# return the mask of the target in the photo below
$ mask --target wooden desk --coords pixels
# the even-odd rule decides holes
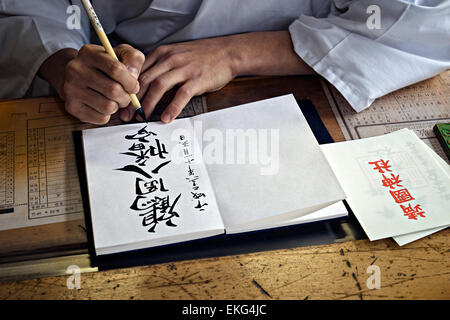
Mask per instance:
[[[81,274],[81,290],[68,290],[66,284],[66,276],[0,283],[0,299],[450,299],[450,230],[445,230],[400,248],[394,241],[389,239],[372,242],[364,240],[319,246],[305,247],[207,259],[193,260],[150,266]],[[316,76],[296,77],[245,79],[234,81],[220,91],[206,95],[208,110],[214,110],[251,101],[272,97],[292,92],[299,99],[311,99],[332,136],[337,142],[344,139]],[[365,272],[370,265],[377,265],[381,272],[381,289],[368,290],[366,282],[370,274]],[[60,239],[81,240],[68,235],[69,225],[60,226]]]

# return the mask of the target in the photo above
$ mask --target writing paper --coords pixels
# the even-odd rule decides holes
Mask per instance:
[[[230,137],[226,133],[230,130],[247,129],[237,135],[241,139],[245,139],[246,135],[252,132],[257,133],[258,145],[264,145],[266,140],[269,145],[264,151],[262,147],[257,152],[260,161],[263,155],[271,154],[270,147],[275,148],[272,165],[258,161],[254,164],[217,164],[205,162],[224,222],[228,233],[237,232],[253,227],[258,228],[275,223],[281,219],[292,219],[320,209],[345,198],[344,194],[336,178],[324,156],[306,120],[292,95],[285,95],[197,116],[190,118],[191,122],[201,118],[204,132],[210,129],[217,131],[219,136]],[[236,148],[234,154],[242,156]]]
[[[191,139],[193,156],[197,161],[188,165],[184,162],[176,163],[175,158],[161,159],[157,156],[149,158],[143,166],[136,164],[132,155],[124,154],[134,145],[141,143],[139,139],[125,139],[141,131],[141,134],[133,138],[142,137],[154,146],[159,141],[169,153],[179,149],[180,143],[171,133],[179,129],[190,132],[190,122],[184,118],[170,124],[164,125],[160,123],[142,124],[134,124],[83,131],[83,138],[90,206],[94,231],[94,240],[97,254],[106,254],[120,251],[145,248],[180,241],[185,241],[205,236],[223,233],[224,228],[209,181],[208,175],[201,161],[200,149],[194,146],[196,141]],[[153,202],[156,196],[163,198],[169,196],[170,205],[180,196],[173,211],[177,213],[170,221],[171,225],[167,225],[167,220],[157,223],[153,232],[148,231],[153,225],[143,226],[143,218],[148,217],[147,224],[151,221],[153,212],[150,206],[155,205],[158,217],[170,217],[169,208],[162,212],[162,201]],[[191,196],[192,184],[189,180],[188,166],[195,171],[196,185],[201,187],[197,191],[206,194],[200,201],[208,204],[202,207],[203,211],[196,209],[197,203]],[[159,190],[141,195],[136,190],[137,179],[141,179],[147,183],[154,181]],[[151,178],[132,171],[117,170],[132,165],[145,171]],[[130,208],[137,198],[141,207],[148,203],[149,210],[134,210]],[[150,172],[166,161],[172,161],[159,169],[158,175]],[[164,188],[169,191],[161,191],[161,177]],[[144,137],[149,132],[157,134]],[[142,189],[148,192],[140,180]],[[148,212],[145,216],[139,215]]]

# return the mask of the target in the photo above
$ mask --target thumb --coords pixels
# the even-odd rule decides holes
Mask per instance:
[[[127,44],[122,44],[114,48],[114,50],[119,59],[127,68],[132,75],[137,79],[140,73],[145,60],[145,55],[140,51]]]

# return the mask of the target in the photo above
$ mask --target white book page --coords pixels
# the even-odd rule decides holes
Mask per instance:
[[[409,234],[402,235],[393,237],[394,240],[401,246],[405,245],[414,241],[422,238],[434,233],[442,230],[448,227],[449,225],[446,226],[432,229],[418,232]],[[447,177],[450,177],[450,167],[444,159],[442,158],[432,149],[421,139],[420,141],[423,146],[435,160],[444,170],[447,174]]]
[[[224,232],[224,227],[209,180],[207,171],[201,162],[202,158],[195,140],[190,140],[188,135],[182,135],[192,131],[189,120],[181,119],[170,124],[154,123],[143,123],[85,130],[83,136],[87,178],[95,246],[97,254],[106,254],[161,245],[167,243],[184,241]]]
[[[292,219],[290,219],[274,222],[268,225],[264,225],[257,227],[253,227],[243,228],[239,230],[236,230],[236,232],[244,232],[262,230],[295,225],[315,222],[338,218],[343,217],[348,215],[348,211],[342,201],[340,201],[333,204],[308,214]]]
[[[227,232],[264,224],[270,225],[284,220],[293,219],[319,209],[346,198],[292,94],[280,97],[264,100],[201,115],[190,118],[198,142],[203,151],[203,156]]]
[[[419,139],[414,133],[407,129],[403,129],[392,133],[376,137],[331,144],[320,145],[337,176],[347,196],[347,201],[370,240],[374,240],[416,232],[444,226],[450,224],[450,217],[448,213],[450,195],[449,180],[443,168],[439,166],[424,148]]]

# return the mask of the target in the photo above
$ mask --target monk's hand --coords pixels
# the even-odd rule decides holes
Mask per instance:
[[[64,81],[60,95],[65,101],[66,111],[84,122],[101,125],[106,124],[109,120],[111,115],[123,108],[120,117],[128,119],[128,109],[126,108],[130,102],[130,93],[138,93],[140,88],[138,80],[138,77],[145,60],[144,54],[130,46],[123,44],[114,48],[116,54],[121,63],[107,54],[102,46],[88,44],[82,47],[76,56],[65,65]]]
[[[141,88],[138,96],[141,100],[141,104],[147,117],[149,117],[164,94],[176,85],[178,88],[174,97],[161,116],[161,120],[166,123],[170,122],[177,117],[193,96],[220,89],[235,77],[232,66],[232,59],[227,38],[216,38],[212,39],[205,39],[182,43],[160,46],[146,57],[139,79]],[[129,106],[130,118],[133,109]]]

